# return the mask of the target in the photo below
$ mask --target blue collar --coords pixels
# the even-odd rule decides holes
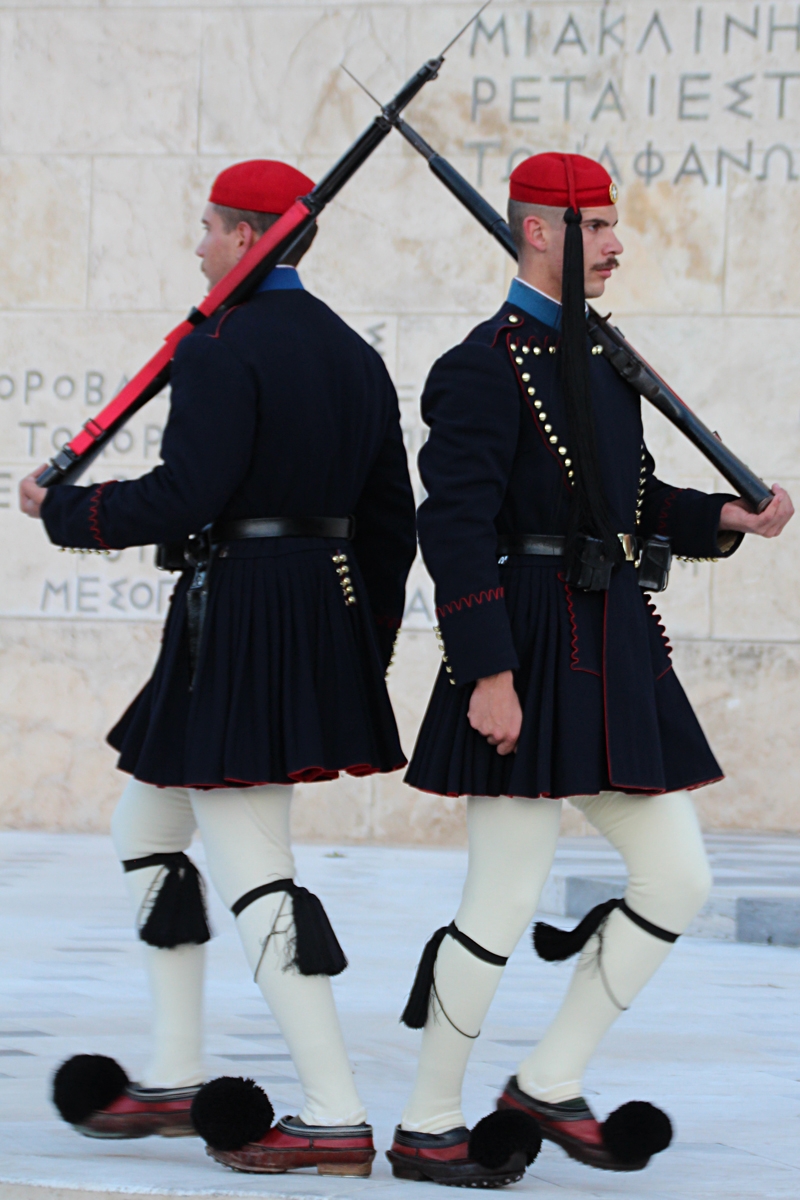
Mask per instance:
[[[508,296],[508,302],[521,309],[549,327],[559,330],[561,326],[561,304],[553,300],[541,292],[516,277],[511,284]]]
[[[278,265],[269,273],[257,289],[257,293],[275,290],[304,290],[303,286],[296,268],[288,265]]]

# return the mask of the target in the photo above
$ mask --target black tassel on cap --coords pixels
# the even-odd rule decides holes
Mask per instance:
[[[411,1029],[420,1029],[424,1027],[427,1018],[434,977],[434,968],[439,949],[444,938],[448,934],[449,926],[437,930],[425,946],[418,966],[414,982],[400,1021]]]
[[[335,976],[343,972],[348,965],[348,961],[337,938],[322,904],[317,896],[288,878],[274,881],[251,890],[237,900],[230,910],[236,918],[255,901],[265,896],[279,892],[286,892],[292,897],[295,934],[295,951],[292,963],[302,975],[311,976],[320,975]]]
[[[166,872],[145,920],[139,930],[140,939],[154,947],[168,949],[187,944],[204,944],[211,938],[200,874],[196,866],[184,852],[151,855],[122,862],[123,868],[127,872],[154,866],[166,867]]]
[[[575,202],[564,213],[566,227],[564,245],[562,283],[561,375],[569,435],[568,445],[574,468],[572,497],[566,535],[565,555],[568,575],[578,574],[576,556],[580,534],[600,539],[611,562],[617,564],[622,560],[622,549],[613,525],[605,493],[596,441],[596,433],[591,402],[586,311],[583,242],[581,227],[582,215]],[[565,155],[570,195],[575,194],[571,163]]]
[[[538,956],[547,961],[553,962],[566,960],[579,952],[613,910],[619,907],[623,901],[619,899],[612,899],[595,907],[586,915],[575,929],[565,931],[544,922],[536,922],[533,932],[533,945]]]

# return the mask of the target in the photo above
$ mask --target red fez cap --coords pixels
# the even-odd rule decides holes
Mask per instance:
[[[548,152],[529,157],[517,166],[510,176],[510,200],[562,208],[602,207],[617,202],[618,190],[610,175],[600,163],[582,155]]]
[[[282,162],[270,160],[251,160],[233,165],[220,173],[214,182],[209,198],[213,204],[254,212],[283,214],[290,208],[297,198],[310,192],[314,186],[313,181],[295,168]]]

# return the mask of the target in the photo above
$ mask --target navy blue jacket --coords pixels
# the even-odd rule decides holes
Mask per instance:
[[[183,613],[187,577],[177,587],[162,654],[152,680],[111,739],[122,751],[121,766],[149,782],[224,786],[230,782],[260,783],[336,774],[339,769],[387,769],[403,762],[382,678],[403,613],[405,580],[415,553],[414,506],[394,389],[380,356],[322,302],[300,289],[261,292],[245,304],[204,323],[179,345],[173,365],[170,415],[162,442],[163,463],[138,480],[108,483],[92,488],[64,486],[50,490],[42,511],[50,540],[64,546],[114,548],[178,540],[216,520],[266,516],[356,516],[356,539],[333,547],[326,539],[291,538],[231,543],[213,566],[209,614],[195,688],[189,696]],[[336,550],[349,554],[358,596],[358,618],[346,611],[332,556]],[[260,679],[218,677],[223,661],[260,659]],[[334,729],[327,711],[353,700],[348,730]],[[225,706],[238,712],[235,750]],[[281,643],[286,645],[287,661],[275,667]],[[315,735],[302,738],[298,729],[318,726]],[[266,615],[273,601],[281,617]],[[349,689],[362,690],[360,701],[349,696]],[[251,641],[241,642],[243,622]]]
[[[546,795],[591,794],[608,787],[654,793],[706,782],[721,775],[671,667],[668,644],[649,598],[642,594],[630,562],[616,570],[609,593],[578,593],[564,582],[562,559],[515,555],[498,561],[498,536],[507,533],[565,534],[571,500],[569,434],[561,391],[558,331],[508,301],[495,317],[481,325],[432,367],[424,392],[421,411],[431,433],[420,454],[420,472],[428,494],[417,515],[421,550],[436,587],[436,612],[447,657],[407,777],[416,786],[443,793]],[[639,398],[600,354],[590,354],[591,393],[605,488],[617,532],[670,536],[674,554],[694,558],[717,558],[733,552],[742,538],[718,534],[720,508],[731,497],[672,487],[655,477],[653,460],[644,445]],[[503,760],[467,724],[466,711],[473,681],[508,669],[514,671],[525,715],[517,754]]]

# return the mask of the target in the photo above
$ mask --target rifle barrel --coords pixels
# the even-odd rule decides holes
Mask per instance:
[[[456,198],[500,244],[512,258],[517,259],[517,251],[508,226],[504,219],[464,177],[442,156],[431,147],[420,134],[403,119],[391,122],[413,148],[425,158],[432,172]]]

